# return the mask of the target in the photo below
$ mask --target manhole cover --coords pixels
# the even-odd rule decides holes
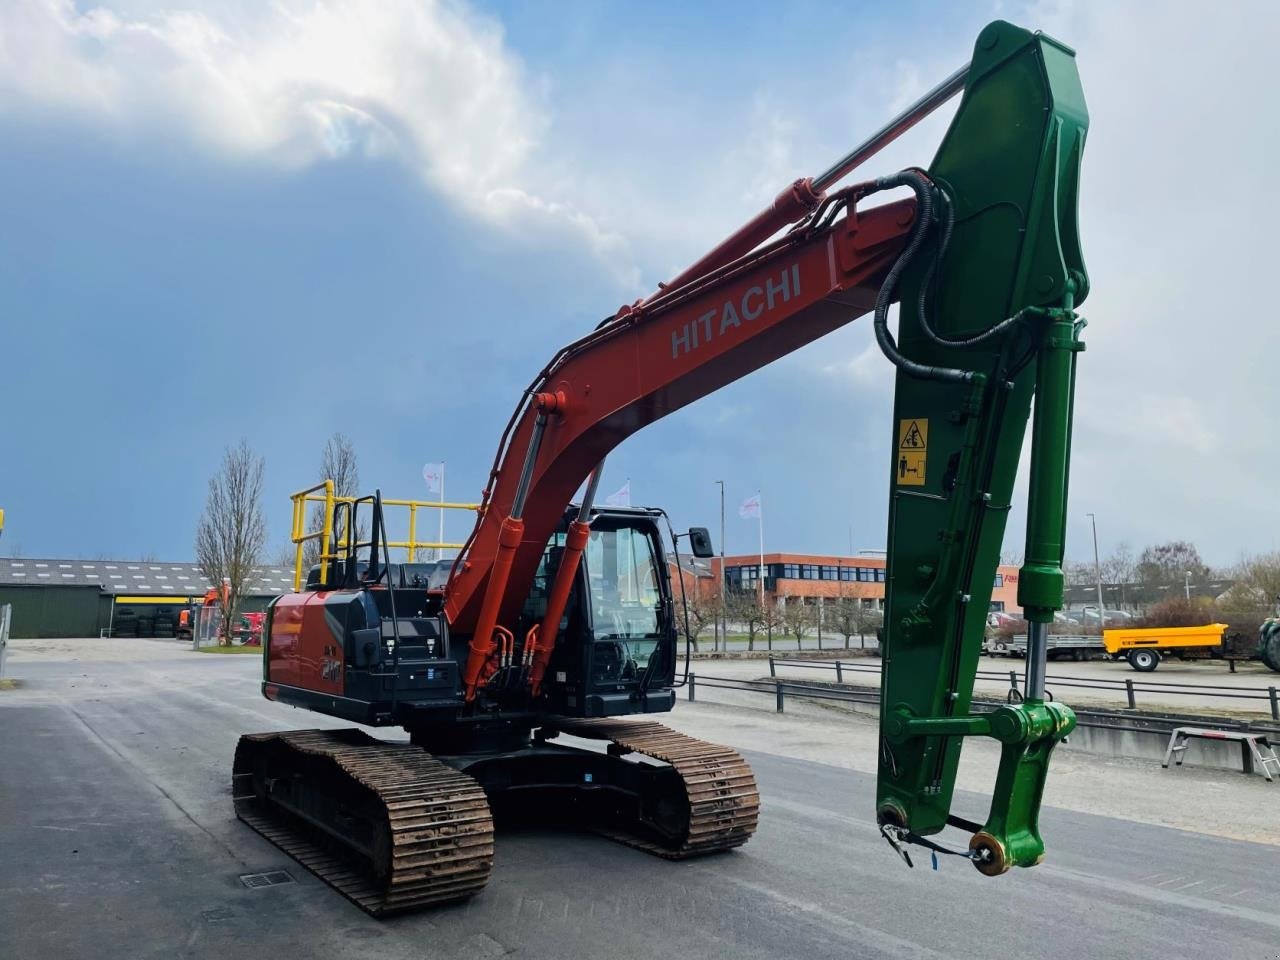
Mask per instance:
[[[266,872],[249,874],[239,876],[240,882],[247,888],[251,889],[276,885],[294,883],[294,879],[287,871],[279,870]]]

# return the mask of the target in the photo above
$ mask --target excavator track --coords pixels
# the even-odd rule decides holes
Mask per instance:
[[[473,778],[444,764],[413,745],[381,742],[356,730],[309,730],[243,735],[237,747],[233,771],[233,796],[237,817],[370,914],[380,916],[468,898],[485,887],[493,862],[493,821],[483,789]],[[306,793],[295,788],[302,782],[309,784]],[[356,843],[345,834],[361,837]]]
[[[602,719],[556,719],[553,728],[576,737],[609,741],[617,753],[633,752],[671,764],[683,783],[689,807],[687,831],[674,846],[605,825],[597,825],[596,832],[620,842],[667,859],[678,860],[735,848],[747,842],[756,830],[759,810],[759,793],[751,768],[742,756],[732,749],[681,734],[657,722]]]

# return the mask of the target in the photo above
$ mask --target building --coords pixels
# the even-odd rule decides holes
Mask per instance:
[[[19,638],[96,637],[112,632],[119,618],[132,622],[132,629],[141,635],[152,635],[177,619],[177,611],[187,604],[201,602],[210,586],[195,563],[146,561],[38,559],[0,559],[0,605],[12,604],[11,637]],[[265,566],[256,568],[241,606],[242,612],[262,611],[272,597],[292,590],[293,568]]]
[[[774,553],[766,553],[763,558],[766,595],[784,603],[793,600],[809,603],[844,598],[858,598],[865,606],[883,609],[885,593],[885,558],[872,556],[851,557]],[[761,561],[759,555],[738,555],[724,558],[725,584],[730,591],[758,590]],[[994,612],[1021,612],[1017,600],[1018,566],[1000,565],[996,574],[990,609]],[[718,557],[712,560],[713,576],[719,574],[721,561]]]

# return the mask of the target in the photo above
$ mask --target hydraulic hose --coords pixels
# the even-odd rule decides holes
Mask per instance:
[[[918,363],[902,355],[888,326],[888,311],[903,271],[921,249],[934,217],[934,202],[932,186],[924,175],[916,170],[909,169],[874,181],[873,193],[906,185],[915,193],[917,201],[916,218],[910,240],[890,269],[877,295],[874,313],[874,328],[877,341],[884,355],[902,372],[918,379],[958,383],[969,383],[976,377],[974,372],[965,370]]]
[[[998,322],[984,331],[968,337],[950,338],[937,333],[929,322],[926,308],[935,273],[940,262],[944,259],[951,237],[955,221],[954,206],[945,190],[939,189],[938,194],[945,209],[937,250],[930,262],[922,279],[917,305],[917,312],[922,330],[931,341],[941,346],[960,348],[976,346],[997,336],[1022,319],[1023,311]]]

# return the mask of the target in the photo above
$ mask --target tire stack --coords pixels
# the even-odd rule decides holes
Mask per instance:
[[[1261,624],[1259,639],[1259,653],[1262,660],[1271,670],[1280,672],[1280,618],[1269,618]]]

